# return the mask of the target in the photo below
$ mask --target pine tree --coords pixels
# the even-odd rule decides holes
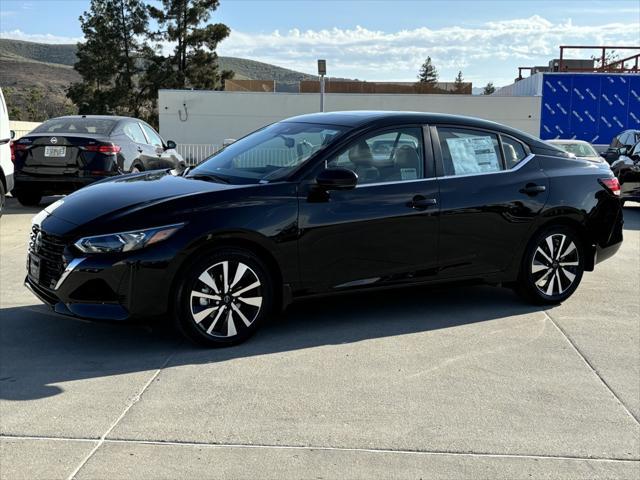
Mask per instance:
[[[490,95],[494,93],[495,91],[496,90],[494,85],[493,82],[488,82],[483,91],[483,95]]]
[[[438,81],[438,72],[436,68],[432,63],[431,57],[427,57],[427,58],[421,67],[418,75],[418,79],[419,83],[423,83],[431,85],[435,85]]]
[[[154,35],[155,39],[176,44],[173,54],[163,62],[156,62],[155,76],[163,79],[163,86],[173,88],[218,89],[222,88],[226,79],[232,78],[234,72],[228,71],[219,72],[216,50],[219,43],[229,36],[230,30],[226,25],[220,23],[212,24],[208,22],[219,5],[219,0],[162,0],[162,9],[152,6],[148,7],[149,14],[157,21],[160,29]]]
[[[463,93],[465,88],[464,80],[461,71],[459,71],[454,81],[454,91],[458,93]]]
[[[155,102],[154,92],[150,92],[140,81],[144,70],[145,62],[144,58],[152,52],[140,41],[148,27],[148,16],[146,8],[142,0],[91,0],[90,9],[79,18],[86,42],[78,44],[77,61],[74,67],[82,77],[82,82],[72,84],[66,95],[78,106],[79,113],[104,114],[118,114],[142,117],[148,116]]]

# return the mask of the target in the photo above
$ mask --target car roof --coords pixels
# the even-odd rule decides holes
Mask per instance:
[[[578,143],[582,144],[586,144],[590,145],[590,143],[586,141],[577,139],[549,139],[551,140],[547,140],[547,142],[557,144],[574,144]]]
[[[119,121],[126,120],[130,120],[139,121],[138,119],[131,117],[111,115],[70,115],[66,116],[56,117],[48,120],[72,119],[81,119],[85,118],[87,119],[110,120]]]
[[[414,123],[425,124],[446,124],[464,127],[473,127],[497,131],[514,136],[531,145],[536,145],[540,148],[551,148],[545,142],[531,135],[516,129],[491,121],[475,117],[429,112],[395,111],[338,111],[336,112],[314,113],[296,116],[283,120],[283,122],[311,123],[340,126],[349,128],[380,127]]]

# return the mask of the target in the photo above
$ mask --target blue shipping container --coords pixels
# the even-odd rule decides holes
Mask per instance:
[[[540,137],[544,139],[580,139],[596,144],[609,144],[614,136],[628,128],[640,129],[640,74],[603,74],[557,73],[543,75],[542,90]]]

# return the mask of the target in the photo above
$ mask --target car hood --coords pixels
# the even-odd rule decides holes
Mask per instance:
[[[105,181],[101,181],[81,189],[51,205],[34,218],[34,223],[38,223],[50,215],[75,225],[82,225],[100,218],[119,216],[138,210],[183,197],[197,195],[238,188],[238,185],[230,185],[172,175],[167,171],[157,171],[138,174],[121,176]]]

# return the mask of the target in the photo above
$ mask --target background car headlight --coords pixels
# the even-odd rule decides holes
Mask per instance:
[[[157,243],[168,238],[185,224],[176,224],[165,226],[135,231],[133,231],[81,238],[74,245],[84,253],[102,253],[125,252],[142,248],[152,244]]]

